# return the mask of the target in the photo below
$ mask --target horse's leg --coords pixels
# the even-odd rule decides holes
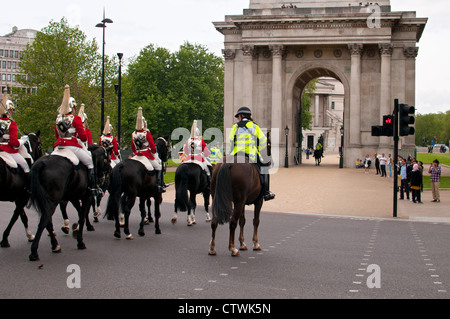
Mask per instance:
[[[141,236],[145,236],[144,227],[147,214],[146,209],[146,199],[142,198],[140,198],[139,203],[139,208],[141,216],[141,221],[139,226],[138,235]]]
[[[188,218],[188,226],[191,226],[196,224],[195,216],[196,204],[196,195],[195,191],[191,191],[190,193],[189,208],[188,213],[189,211]]]
[[[42,233],[47,227],[47,226],[50,222],[50,217],[46,215],[41,215],[37,230],[35,236],[35,238],[31,246],[31,253],[29,256],[29,260],[32,261],[38,261],[39,259],[38,251],[39,243]],[[56,204],[53,208],[53,211],[56,207]],[[51,237],[54,234],[50,234]],[[45,212],[44,214],[48,213],[49,212]]]
[[[83,241],[83,231],[84,225],[86,222],[87,217],[88,219],[88,214],[90,210],[91,204],[91,195],[89,194],[87,198],[83,198],[81,205],[81,209],[79,211],[78,209],[79,219],[79,229],[77,239],[77,245],[78,249],[82,250],[86,249],[86,246]]]
[[[159,220],[161,216],[160,209],[160,197],[162,197],[161,193],[159,193],[154,197],[155,199],[155,213],[154,211],[155,219],[155,234],[161,234],[161,232],[159,224]],[[150,199],[147,200],[150,202]],[[149,211],[150,213],[150,210]]]
[[[244,209],[239,220],[240,229],[240,233],[239,237],[240,245],[239,249],[242,251],[244,251],[248,250],[248,249],[244,241],[244,227],[246,222],[245,215],[245,206]]]
[[[123,206],[124,212],[125,223],[124,226],[124,231],[127,240],[132,240],[134,239],[132,235],[129,230],[129,217],[132,209],[135,203],[136,197],[135,195],[129,196],[131,195],[129,195],[126,203],[124,207]]]
[[[147,224],[149,223],[153,223],[154,221],[151,214],[151,198],[149,198],[146,200],[147,206],[148,215],[147,220]],[[156,205],[156,202],[155,203]]]
[[[58,243],[56,239],[56,238],[52,221],[51,219],[50,221],[47,225],[46,228],[49,234],[51,243],[52,251],[54,253],[59,253],[61,252],[61,248]]]
[[[103,199],[103,194],[100,194],[95,197],[93,197],[92,202],[92,207],[94,212],[93,216],[94,218],[94,222],[98,222],[98,218],[101,214],[101,208],[100,208],[102,197]]]
[[[174,207],[174,216],[173,216],[171,221],[173,225],[174,224],[176,223],[178,218],[177,211],[177,206],[175,202]]]
[[[32,242],[34,240],[34,236],[30,231],[28,225],[28,218],[23,208],[22,208],[20,213],[20,217],[23,224],[25,228],[26,235],[28,239],[28,242]]]
[[[210,197],[210,192],[209,190],[205,190],[203,193],[204,201],[204,206],[206,211],[206,215],[205,220],[207,222],[211,222],[211,218],[209,212],[209,207],[210,201],[209,203]]]
[[[235,248],[235,231],[242,212],[245,207],[243,203],[238,203],[234,208],[232,217],[231,218],[230,223],[230,227],[229,248],[230,252],[231,250],[231,254],[234,258],[240,255],[239,250]]]
[[[17,208],[16,209],[14,212],[9,224],[8,225],[3,234],[3,238],[1,242],[0,241],[0,246],[3,248],[9,248],[10,246],[9,241],[8,243],[8,238],[10,234],[10,232],[15,223],[19,217],[19,212]]]
[[[215,237],[216,231],[218,224],[215,220],[212,220],[211,225],[212,233],[212,237],[210,243],[210,248],[208,252],[209,255],[214,256],[216,255],[215,244]]]
[[[60,208],[64,221],[64,223],[62,227],[61,228],[62,232],[66,234],[69,234],[70,229],[69,225],[70,223],[67,212],[67,206],[68,202],[66,201],[64,201],[59,204]]]
[[[256,251],[260,251],[261,249],[261,247],[258,242],[258,229],[260,222],[260,213],[263,203],[263,199],[259,199],[255,204],[254,213],[254,217],[253,224],[254,228],[253,241],[253,250]]]
[[[115,228],[114,237],[119,238],[121,238],[121,232],[120,228],[121,226],[120,221],[120,217],[119,217],[121,213],[120,214],[119,209],[116,209],[118,210],[114,212]],[[120,200],[121,202],[120,206],[122,207],[124,202],[124,198],[126,198],[126,196],[127,195],[123,194]]]

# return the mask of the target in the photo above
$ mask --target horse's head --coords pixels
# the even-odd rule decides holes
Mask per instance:
[[[155,143],[157,150],[158,154],[160,158],[163,163],[168,161],[168,158],[170,146],[170,136],[161,136],[159,135]]]
[[[34,161],[38,160],[43,155],[42,150],[42,139],[40,135],[40,129],[38,132],[34,133],[32,132],[28,133],[29,141],[29,145],[27,142],[25,145],[26,148],[29,154],[30,154]]]

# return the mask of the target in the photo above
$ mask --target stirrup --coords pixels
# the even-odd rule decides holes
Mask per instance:
[[[263,195],[264,199],[264,201],[269,201],[275,199],[275,194],[274,194],[270,192],[267,193]]]

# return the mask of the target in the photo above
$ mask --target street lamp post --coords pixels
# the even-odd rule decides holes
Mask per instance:
[[[122,93],[121,89],[122,71],[122,64],[123,53],[117,53],[117,55],[119,59],[119,73],[118,96],[118,133],[117,140],[118,138],[118,143],[120,146],[121,132],[121,103]]]
[[[285,168],[288,168],[289,166],[288,148],[288,140],[289,132],[289,128],[286,124],[285,130],[286,140],[286,146],[285,163]]]
[[[109,23],[113,23],[112,19],[105,18],[105,11],[103,11],[103,20],[95,26],[103,29],[103,33],[102,54],[102,88],[101,95],[102,93],[101,100],[101,130],[100,134],[102,134],[104,129],[104,96],[105,76],[105,34],[106,24]]]
[[[339,168],[343,168],[343,157],[344,139],[344,128],[342,125],[340,129],[341,139],[341,146],[339,150],[340,159],[339,164]]]

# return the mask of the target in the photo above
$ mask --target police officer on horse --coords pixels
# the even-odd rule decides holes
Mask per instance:
[[[229,138],[231,147],[232,146],[230,155],[235,155],[244,154],[248,158],[250,162],[256,165],[261,179],[263,191],[263,196],[265,201],[273,200],[275,198],[275,194],[271,193],[269,189],[270,185],[269,174],[261,172],[261,166],[266,166],[270,163],[265,163],[261,152],[267,148],[267,138],[258,125],[253,121],[251,110],[247,107],[241,107],[237,112],[235,116],[239,122],[233,126]]]

